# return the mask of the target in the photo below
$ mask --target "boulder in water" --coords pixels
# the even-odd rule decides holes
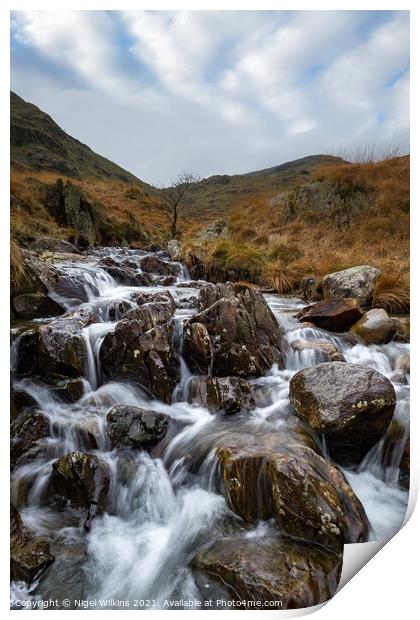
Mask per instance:
[[[196,403],[208,408],[212,412],[221,412],[229,415],[234,414],[240,411],[248,411],[255,405],[249,382],[244,379],[237,377],[216,377],[209,376],[205,377],[192,377],[188,383],[188,398],[189,402]]]
[[[27,293],[13,297],[12,305],[15,315],[19,318],[26,319],[52,317],[59,316],[67,310],[63,306],[53,299],[48,294],[38,293]]]
[[[175,239],[171,239],[167,244],[167,250],[170,257],[172,261],[180,261],[181,259],[181,242]]]
[[[83,308],[40,327],[38,334],[38,350],[39,366],[42,373],[53,373],[65,375],[72,377],[84,375],[87,367],[87,355],[86,342],[81,332],[83,328],[94,322],[95,318],[90,309]]]
[[[173,342],[174,328],[171,322],[159,325],[145,332],[141,323],[134,319],[122,319],[117,325],[114,333],[106,334],[100,350],[100,357],[103,371],[106,377],[124,379],[128,378],[137,382],[159,399],[165,402],[171,402],[172,391],[179,379],[179,361]]]
[[[149,254],[140,259],[140,266],[143,272],[150,274],[154,274],[164,276],[176,276],[180,274],[181,268],[179,265],[169,263],[162,260],[153,254]]]
[[[410,317],[393,317],[393,321],[395,326],[396,332],[394,336],[394,340],[401,342],[410,342]]]
[[[375,286],[381,272],[377,268],[366,265],[354,267],[326,275],[322,281],[323,294],[325,299],[350,298],[356,299],[362,307],[369,306],[372,302]]]
[[[380,308],[376,308],[369,311],[351,327],[351,331],[360,337],[367,344],[384,344],[390,342],[393,338],[396,332],[396,326],[394,320],[390,318],[386,311]]]
[[[11,578],[18,581],[23,581],[29,584],[45,570],[54,561],[54,557],[50,552],[48,542],[44,539],[35,535],[31,530],[23,525],[20,515],[12,504],[11,508],[10,519],[11,531],[10,544]]]
[[[202,374],[208,374],[210,365],[210,374],[221,377],[230,376],[260,376],[275,363],[281,364],[280,336],[277,321],[261,294],[251,287],[226,285],[226,287],[211,287],[210,294],[204,287],[200,292],[199,303],[203,304],[205,299],[217,299],[209,307],[185,322],[183,355],[191,369]]]
[[[157,442],[166,434],[169,422],[169,418],[165,415],[156,411],[148,410],[139,407],[119,405],[112,408],[107,415],[107,433],[111,440],[114,447],[118,447],[141,448]]]
[[[290,383],[290,400],[298,415],[309,422],[312,428],[327,439],[332,456],[339,464],[350,465],[358,463],[363,457],[385,433],[392,419],[396,401],[395,391],[390,381],[378,372],[367,366],[336,362],[332,363],[324,363],[300,371],[294,375]]]
[[[90,529],[91,520],[97,515],[104,511],[110,482],[110,477],[108,467],[105,462],[94,455],[80,452],[73,452],[53,462],[52,471],[48,493],[50,501],[60,503],[62,497],[77,507],[86,508],[88,512],[84,525],[86,530]]]
[[[355,299],[345,298],[341,299],[334,299],[327,301],[321,301],[302,309],[296,316],[300,322],[309,322],[321,328],[329,331],[340,332],[346,331],[352,327],[364,314],[358,303]]]
[[[308,340],[298,339],[291,342],[290,346],[293,350],[300,351],[308,350],[310,351],[314,351],[316,355],[320,358],[319,361],[339,361],[344,362],[345,360],[343,355],[334,344],[326,340],[318,339]]]
[[[407,489],[409,488],[410,480],[410,437],[408,437],[405,442],[402,457],[400,463],[400,467],[399,484],[403,487]]]
[[[323,603],[333,596],[338,585],[341,572],[342,555],[305,541],[272,535],[257,538],[236,536],[216,541],[197,555],[193,562],[193,566],[216,578],[229,588],[234,600],[252,602],[249,607],[246,603],[244,608],[255,609],[254,602],[260,602],[263,606],[270,602],[278,603],[278,607],[270,606],[270,609],[291,609],[309,607]]]
[[[307,276],[302,281],[302,287],[305,299],[309,301],[321,301],[323,298],[322,284],[322,280],[313,276]]]
[[[38,456],[40,451],[39,440],[49,436],[49,420],[41,411],[35,410],[30,410],[21,414],[13,423],[11,427],[10,440],[11,464],[13,468],[24,463],[34,460]]]

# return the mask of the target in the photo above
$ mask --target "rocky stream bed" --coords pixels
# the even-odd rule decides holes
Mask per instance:
[[[12,329],[11,530],[12,598],[70,600],[72,609],[78,600],[116,599],[135,609],[137,601],[151,601],[154,608],[165,608],[170,601],[260,601],[269,606],[280,600],[283,609],[316,605],[333,596],[339,582],[344,544],[391,537],[402,525],[408,498],[409,376],[409,343],[395,321],[359,306],[360,299],[337,299],[308,306],[307,300],[262,293],[246,284],[215,284],[190,280],[186,268],[164,252],[102,247],[76,255],[64,247],[61,252],[27,253],[32,275],[31,291],[14,296]],[[370,335],[380,322],[382,331],[379,339]]]

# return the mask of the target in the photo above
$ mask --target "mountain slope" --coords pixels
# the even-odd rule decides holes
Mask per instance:
[[[107,159],[97,154],[86,145],[64,132],[54,121],[51,117],[32,104],[25,101],[12,91],[10,95],[11,125],[10,139],[11,143],[11,164],[19,168],[43,171],[53,171],[68,177],[81,179],[88,178],[104,179],[143,184],[135,176]]]

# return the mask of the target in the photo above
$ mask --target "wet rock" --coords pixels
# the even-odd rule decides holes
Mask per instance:
[[[177,283],[176,286],[178,288],[189,288],[200,289],[209,286],[209,282],[208,282],[204,280],[187,280],[189,281],[185,281]]]
[[[139,407],[127,406],[114,406],[107,414],[107,432],[112,441],[113,447],[119,447],[140,448],[158,442],[165,434],[167,430],[169,422],[169,418],[165,415],[156,411],[148,410]]]
[[[37,355],[38,339],[38,327],[28,329],[26,327],[18,333],[12,333],[12,337],[11,372],[14,373],[20,377],[30,376],[36,373],[38,368],[38,359]]]
[[[400,468],[399,483],[402,487],[408,489],[410,482],[410,437],[408,437],[405,443],[403,452],[400,464]]]
[[[227,294],[231,295],[231,289],[236,294],[231,297],[222,297],[209,307],[185,322],[183,354],[192,371],[206,374],[210,371],[215,376],[260,376],[275,363],[281,363],[280,336],[277,322],[260,292],[247,287],[233,288],[229,285]],[[209,298],[205,288],[200,291],[201,299]],[[215,295],[219,294],[220,288],[214,287]]]
[[[165,402],[171,402],[172,392],[179,378],[179,363],[177,354],[173,344],[174,330],[173,325],[169,322],[144,332],[141,323],[135,319],[131,320],[122,319],[117,325],[113,334],[106,334],[100,350],[100,357],[103,371],[106,377],[124,379],[129,378],[139,384],[159,399]]]
[[[29,245],[29,249],[36,252],[46,252],[44,251],[63,253],[80,254],[80,251],[71,243],[67,241],[61,239],[57,239],[52,237],[39,237]]]
[[[344,465],[351,465],[359,462],[363,457],[385,433],[391,421],[395,407],[396,397],[394,388],[388,379],[370,367],[335,362],[321,364],[298,372],[290,381],[290,400],[298,415],[307,420],[313,429],[327,439],[332,457],[338,462]]]
[[[219,283],[217,284],[209,284],[201,288],[198,297],[198,307],[200,311],[207,309],[222,298],[227,299],[235,299],[235,291],[231,283]]]
[[[410,374],[410,357],[409,353],[405,353],[399,357],[396,363],[396,370],[401,370],[405,374]]]
[[[138,307],[132,308],[124,314],[122,321],[131,323],[130,330],[139,334],[144,333],[156,326],[161,325],[171,319],[176,309],[168,302],[155,302],[151,301],[145,303]],[[123,325],[119,323],[115,331],[118,333],[120,330],[125,329]]]
[[[373,309],[369,311],[351,327],[351,331],[359,336],[367,344],[384,344],[390,342],[394,336],[396,331],[396,326],[393,319],[392,320],[384,309]]]
[[[83,308],[40,327],[39,331],[38,348],[39,367],[42,373],[53,373],[67,375],[71,377],[84,375],[87,367],[87,352],[85,340],[81,332],[83,328],[94,322],[95,318],[90,310]]]
[[[110,256],[107,256],[99,261],[98,266],[108,272],[114,279],[117,283],[126,286],[149,286],[153,284],[153,279],[150,275],[142,273],[136,270],[138,266],[134,263],[129,263],[135,266],[134,268],[122,262],[119,262]]]
[[[181,259],[181,244],[178,240],[174,239],[171,240],[167,242],[167,250],[172,261],[180,261]]]
[[[51,374],[44,377],[44,381],[48,384],[48,387],[52,393],[56,395],[65,402],[75,402],[83,396],[84,392],[84,384],[82,380],[78,378],[77,379],[73,379],[60,375]]]
[[[234,599],[238,601],[260,601],[263,605],[269,602],[278,602],[282,604],[276,609],[296,609],[318,605],[332,597],[338,585],[341,573],[342,555],[305,541],[300,541],[285,537],[271,535],[257,538],[232,537],[217,541],[198,554],[194,560],[193,565],[219,580],[230,589]],[[253,604],[249,609],[256,609]]]
[[[290,342],[290,347],[295,350],[298,351],[310,350],[315,352],[320,362],[329,361],[339,361],[344,362],[345,360],[343,354],[329,341],[320,339],[308,340],[302,340],[298,339]]]
[[[188,401],[194,403],[207,407],[211,412],[222,412],[230,415],[242,411],[248,411],[255,406],[254,400],[251,391],[251,387],[248,381],[237,377],[226,377],[222,378],[207,376],[209,377],[192,377],[188,383]]]
[[[319,327],[328,331],[343,332],[351,328],[364,314],[358,303],[355,299],[344,298],[342,299],[336,299],[318,302],[310,306],[303,308],[296,316],[300,322],[309,322]]]
[[[11,526],[10,548],[11,576],[12,580],[23,581],[29,584],[45,570],[54,561],[54,557],[50,554],[48,542],[42,538],[37,536],[28,528],[23,525],[20,515],[12,505],[10,522]]]
[[[86,508],[88,512],[84,526],[86,530],[90,529],[91,521],[94,517],[104,511],[110,482],[110,477],[108,467],[105,462],[94,455],[80,452],[73,452],[53,462],[52,471],[48,493],[50,501],[56,502],[58,497],[67,499],[76,507]]]
[[[343,542],[362,542],[367,539],[368,521],[362,506],[339,469],[311,448],[300,444],[274,439],[260,443],[248,437],[246,444],[240,437],[225,443],[224,447],[217,448],[217,454],[222,467],[223,478],[228,502],[232,509],[248,522],[273,518],[282,532],[318,543],[340,552]]]
[[[49,436],[49,420],[40,410],[33,410],[21,414],[13,423],[11,427],[10,438],[10,446],[11,464],[12,468],[22,464],[33,460],[39,456],[40,449],[39,440]]]
[[[302,281],[302,287],[305,299],[309,301],[319,301],[323,299],[322,280],[313,276],[307,276]]]
[[[50,549],[54,556],[54,563],[43,572],[34,591],[34,595],[40,595],[43,600],[57,600],[58,604],[54,609],[81,609],[76,607],[76,601],[88,599],[88,583],[85,566],[88,559],[85,543],[81,542],[67,541],[63,542],[59,540],[50,543]],[[62,601],[70,601],[70,607],[64,605]]]
[[[362,307],[369,306],[372,302],[375,285],[381,273],[379,269],[367,265],[363,265],[330,274],[324,277],[322,281],[322,286],[325,299],[350,298],[355,298]]]
[[[58,316],[64,313],[66,309],[60,304],[48,295],[41,293],[28,293],[20,295],[14,297],[12,304],[15,315],[19,318],[25,319],[40,318]]]
[[[410,317],[393,317],[393,321],[395,326],[396,332],[393,340],[400,342],[410,342]]]
[[[159,275],[166,276],[175,276],[179,275],[181,269],[179,265],[170,264],[162,260],[155,255],[151,254],[140,259],[140,265],[143,272]]]
[[[27,408],[32,407],[32,408],[36,407],[36,402],[34,398],[33,398],[23,390],[17,390],[12,388],[10,394],[10,405],[11,420],[14,421],[21,412]]]

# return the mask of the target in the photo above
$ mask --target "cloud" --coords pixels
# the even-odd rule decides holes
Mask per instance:
[[[204,175],[247,171],[274,165],[293,158],[342,146],[390,142],[408,146],[409,122],[409,21],[408,12],[330,11],[69,11],[16,11],[12,20],[12,86],[18,93],[47,111],[69,132],[147,181],[167,181],[181,170],[190,169]]]

